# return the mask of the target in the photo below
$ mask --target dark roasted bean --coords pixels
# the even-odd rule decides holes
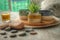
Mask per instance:
[[[6,35],[6,32],[1,32],[0,34],[2,35]]]
[[[19,34],[19,36],[26,36],[28,34],[24,33],[20,33],[22,34]]]
[[[17,33],[19,31],[15,30],[12,30],[11,33]]]
[[[9,27],[5,28],[5,31],[11,31],[11,29],[12,28]]]
[[[7,36],[4,36],[4,38],[7,38]]]
[[[15,34],[10,35],[11,38],[17,37],[17,35]]]
[[[29,32],[34,31],[33,29],[25,29],[25,32]]]
[[[29,33],[32,35],[36,35],[38,33],[33,31]]]

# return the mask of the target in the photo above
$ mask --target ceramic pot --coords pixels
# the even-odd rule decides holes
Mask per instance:
[[[31,23],[37,23],[41,22],[41,13],[40,15],[38,11],[37,13],[29,13],[28,16],[28,22]]]

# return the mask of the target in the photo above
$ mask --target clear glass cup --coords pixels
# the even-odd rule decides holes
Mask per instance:
[[[6,11],[4,11],[4,13],[3,11],[1,15],[2,21],[3,22],[9,22],[10,20],[10,12]]]

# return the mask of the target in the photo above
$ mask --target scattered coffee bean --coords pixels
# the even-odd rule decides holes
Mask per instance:
[[[36,35],[38,33],[33,31],[29,33],[32,35]]]
[[[22,34],[19,34],[19,36],[26,36],[28,34],[24,33],[20,33]]]
[[[10,35],[11,38],[17,37],[17,35],[15,34]]]
[[[34,31],[33,29],[25,29],[25,32],[29,32]]]
[[[12,30],[11,33],[17,33],[19,31],[15,30]]]
[[[1,32],[0,34],[2,35],[6,35],[6,32]]]
[[[9,27],[5,28],[5,31],[11,31],[11,29],[12,28]]]
[[[4,38],[7,38],[7,36],[4,36]]]

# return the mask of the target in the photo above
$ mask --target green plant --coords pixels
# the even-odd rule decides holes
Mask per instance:
[[[36,3],[32,3],[28,6],[30,7],[28,8],[30,12],[34,13],[38,11],[40,9],[38,5]]]

